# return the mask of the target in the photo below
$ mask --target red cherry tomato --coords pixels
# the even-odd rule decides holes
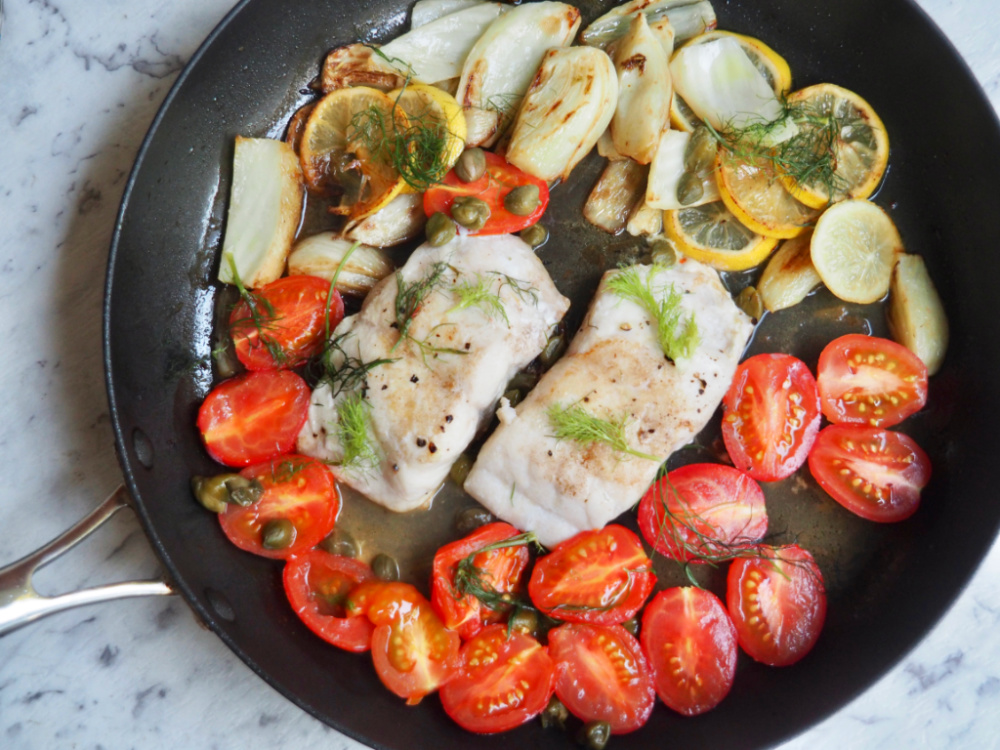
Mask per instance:
[[[927,398],[927,369],[921,360],[907,348],[890,340],[859,334],[849,334],[836,339],[825,347],[819,358],[817,380],[823,414],[832,422],[869,425],[875,427],[889,427],[897,424],[923,407]]]
[[[736,559],[730,566],[727,584],[727,606],[735,626],[739,643],[745,652],[757,661],[773,666],[786,666],[797,662],[811,650],[820,634],[826,615],[826,595],[822,576],[810,553],[795,544],[789,546],[764,548],[760,557]]]
[[[848,510],[868,520],[879,522],[893,522],[906,519],[918,509],[921,491],[931,479],[931,464],[929,458],[913,439],[902,433],[875,428],[850,425],[831,425],[821,431],[809,459],[810,472],[823,489]]]
[[[641,641],[652,667],[656,692],[664,703],[672,709],[686,716],[699,715],[717,706],[728,693],[733,683],[737,661],[737,641],[736,630],[722,602],[709,591],[693,587],[676,587],[658,593],[645,609],[642,620]]]
[[[546,707],[553,693],[555,676],[554,663],[545,647],[532,637],[520,632],[507,633],[506,626],[498,624],[485,628],[461,648],[461,665],[457,675],[441,688],[440,695],[444,709],[453,720],[467,730],[479,733],[493,733],[506,731],[529,721]]]
[[[296,367],[321,350],[326,329],[332,331],[343,318],[344,306],[340,293],[334,290],[329,302],[328,324],[324,319],[330,288],[329,282],[315,276],[297,275],[278,279],[252,292],[252,307],[245,298],[235,306],[229,318],[229,328],[239,360],[249,371]]]
[[[724,399],[725,414],[722,424],[722,432],[726,448],[736,467],[759,481],[774,481],[791,475],[805,462],[820,425],[819,400],[816,383],[807,366],[797,358],[784,354],[761,354],[747,359],[738,368],[732,384]]]
[[[232,504],[218,516],[223,530],[232,542],[245,551],[271,558],[286,558],[305,551],[322,541],[333,528],[340,509],[340,498],[333,476],[324,464],[314,458],[292,455],[288,455],[242,469],[240,475],[249,479],[256,479],[264,486],[264,493],[257,502],[245,507]],[[294,531],[293,542],[283,549],[268,549],[263,546],[262,533],[267,522],[286,518],[292,524]]]
[[[514,233],[537,222],[544,212],[549,200],[549,193],[547,183],[506,162],[502,157],[486,151],[486,172],[479,179],[469,183],[462,182],[453,170],[449,171],[442,182],[429,188],[424,195],[424,210],[428,217],[437,212],[442,212],[450,216],[450,208],[458,196],[470,196],[483,200],[489,205],[491,214],[484,227],[473,234],[482,235]],[[504,208],[504,198],[513,188],[531,184],[538,186],[540,203],[536,209],[526,216],[515,215]]]
[[[583,721],[608,721],[612,734],[624,734],[640,728],[648,719],[656,699],[651,669],[638,641],[622,627],[569,623],[548,632],[549,652],[556,664],[555,692],[569,711]]]
[[[531,600],[539,610],[552,617],[569,622],[583,622],[607,625],[621,623],[635,615],[648,597],[656,580],[651,563],[636,535],[624,527],[611,524],[602,529],[582,532],[556,546],[553,551],[536,562],[528,586]]]
[[[667,476],[652,485],[640,503],[638,513],[639,527],[646,541],[658,552],[680,562],[718,561],[731,558],[737,550],[755,544],[766,534],[768,523],[764,494],[759,485],[746,474],[732,467],[716,464],[691,464],[669,472]]]
[[[210,392],[199,409],[197,424],[209,455],[218,462],[230,466],[245,466],[279,456],[292,450],[308,413],[310,390],[305,381],[293,372],[282,370],[249,373],[223,381]]]
[[[456,631],[465,639],[471,638],[489,622],[498,622],[502,617],[504,609],[492,610],[471,594],[460,594],[455,587],[455,578],[459,562],[472,555],[471,564],[478,584],[499,594],[515,592],[519,587],[530,556],[525,545],[502,547],[477,554],[478,550],[517,536],[520,532],[509,524],[498,522],[483,526],[468,536],[439,549],[434,558],[432,577],[431,602],[446,627]]]
[[[283,573],[284,590],[294,611],[312,632],[333,645],[352,652],[363,652],[370,648],[374,627],[366,617],[348,617],[345,604],[349,592],[363,582],[375,580],[374,574],[366,564],[352,558],[333,555],[317,548],[291,557],[286,564]]]

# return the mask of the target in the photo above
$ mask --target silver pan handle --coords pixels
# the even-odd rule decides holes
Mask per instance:
[[[123,485],[110,495],[103,503],[60,536],[33,553],[0,570],[0,636],[45,616],[71,608],[87,604],[123,598],[154,595],[168,595],[176,593],[170,585],[162,581],[125,582],[90,588],[51,597],[38,594],[32,584],[32,576],[36,570],[57,558],[95,531],[118,511],[128,505],[128,495]]]

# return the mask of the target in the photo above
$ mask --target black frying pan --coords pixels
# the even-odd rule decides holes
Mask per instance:
[[[1000,276],[990,217],[1000,198],[995,187],[1000,168],[1000,135],[992,110],[957,55],[921,12],[906,0],[717,0],[720,27],[758,36],[786,56],[798,87],[827,80],[860,92],[882,116],[892,141],[891,167],[877,200],[891,212],[910,251],[924,255],[948,310],[953,336],[944,369],[931,382],[931,407],[905,424],[932,457],[935,474],[919,512],[907,522],[884,527],[858,522],[817,497],[804,510],[792,511],[779,486],[774,491],[777,516],[788,521],[786,533],[816,548],[830,587],[827,627],[814,652],[793,668],[769,669],[742,658],[733,692],[716,711],[686,720],[659,706],[645,728],[614,743],[620,749],[661,747],[665,739],[684,747],[760,747],[777,743],[838,709],[871,683],[916,644],[957,596],[996,534],[1000,513],[988,467],[997,449],[1000,394],[991,381],[998,368],[998,327],[992,281]],[[347,654],[324,644],[300,625],[283,597],[277,564],[236,550],[188,494],[189,477],[219,470],[205,455],[193,426],[197,406],[211,384],[210,344],[217,264],[235,134],[278,136],[329,47],[352,41],[384,39],[406,27],[407,7],[401,0],[245,0],[222,22],[182,74],[149,132],[125,193],[111,252],[105,312],[105,356],[112,415],[124,474],[148,536],[188,603],[249,666],[297,704],[340,731],[379,748],[569,747],[570,739],[533,723],[509,735],[476,738],[449,722],[433,696],[410,710],[380,685],[367,657]],[[575,216],[601,165],[594,159],[555,192],[550,217],[556,236],[544,252],[557,283],[568,285],[570,297],[585,299],[604,265],[628,256],[634,246],[581,226]],[[820,292],[791,316],[766,318],[755,340],[756,351],[789,346],[813,366],[821,344],[805,332],[838,312],[838,303]],[[884,331],[878,308],[850,309],[836,325]],[[611,3],[582,2],[586,21]]]

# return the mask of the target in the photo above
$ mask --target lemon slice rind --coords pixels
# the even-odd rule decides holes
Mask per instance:
[[[689,257],[707,264],[718,270],[731,271],[745,270],[756,266],[765,260],[778,243],[778,239],[765,237],[743,226],[721,201],[700,206],[664,211],[664,232],[675,244],[678,251]]]

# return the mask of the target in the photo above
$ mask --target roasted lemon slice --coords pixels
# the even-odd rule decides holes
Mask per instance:
[[[702,122],[693,111],[690,107],[675,91],[672,96],[669,113],[670,125],[673,129],[685,132],[693,132],[698,125]]]
[[[766,44],[756,38],[722,30],[713,30],[695,37],[688,41],[685,46],[703,43],[725,37],[733,38],[738,42],[754,65],[763,75],[776,94],[787,92],[791,87],[791,72],[788,64],[782,57]]]
[[[866,200],[850,199],[833,205],[822,214],[813,233],[810,245],[810,254],[814,267],[824,283],[834,295],[845,301],[864,304],[877,301],[889,291],[892,272],[898,254],[904,252],[902,241],[893,221],[879,206]]]
[[[398,141],[406,156],[397,161],[397,166],[406,184],[403,192],[420,192],[430,185],[440,181],[461,155],[467,133],[467,126],[462,109],[454,97],[437,87],[420,83],[410,82],[405,86],[392,92],[388,95],[407,116],[407,125]]]
[[[766,160],[760,160],[760,164],[752,164],[723,151],[717,161],[716,178],[721,198],[727,207],[740,222],[750,230],[767,237],[789,239],[798,235],[816,220],[820,212],[796,200],[776,177],[774,171]]]
[[[370,215],[389,203],[406,185],[392,162],[390,151],[396,128],[406,128],[406,117],[401,108],[394,108],[392,99],[383,92],[367,87],[352,87],[335,90],[321,99],[309,115],[300,144],[300,156],[304,177],[310,190],[322,193],[342,193],[341,202],[332,211],[354,220]]]
[[[678,250],[684,254],[720,270],[737,271],[754,267],[766,259],[779,240],[765,237],[742,225],[720,200],[700,206],[664,211],[664,232],[676,245]]]

